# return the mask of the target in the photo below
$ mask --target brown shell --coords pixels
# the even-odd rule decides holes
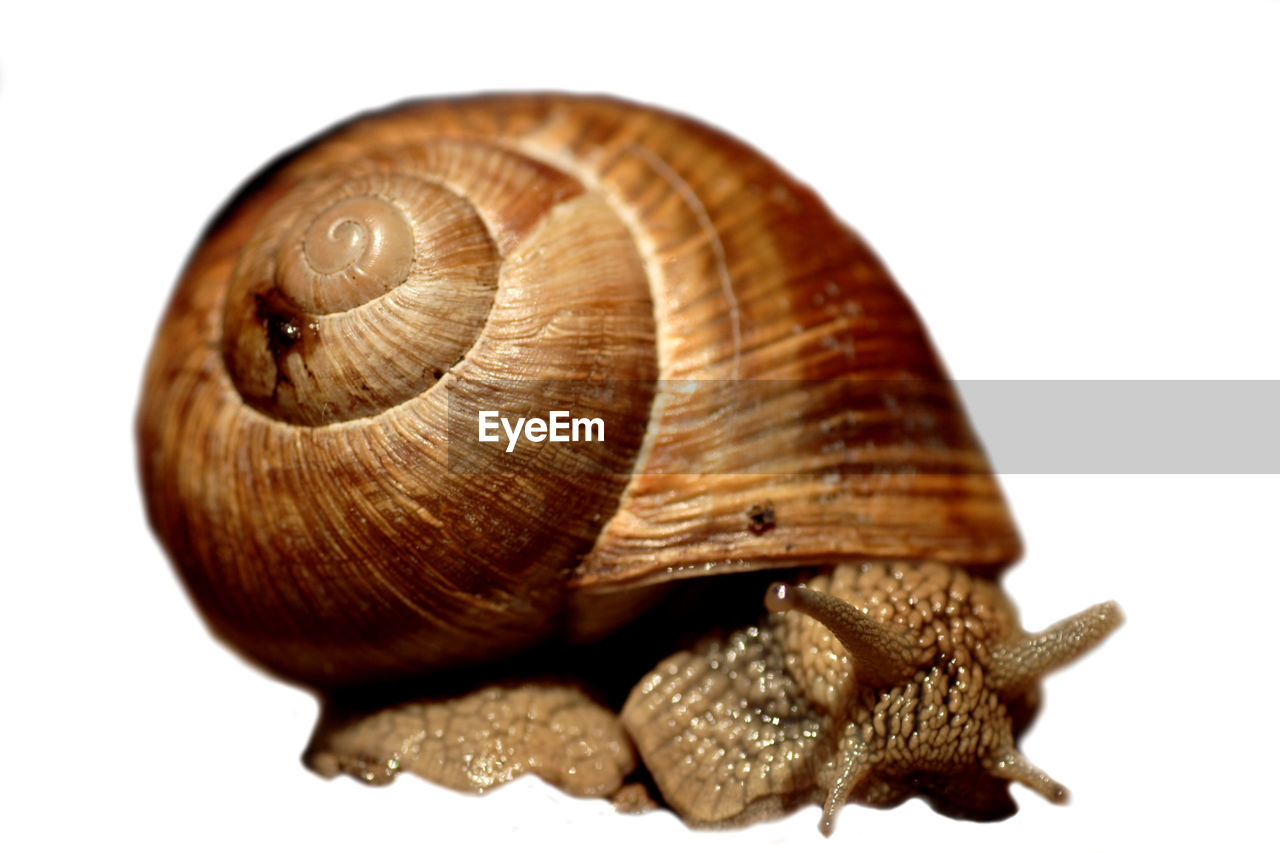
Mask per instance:
[[[152,522],[213,629],[251,657],[284,677],[324,687],[403,677],[512,653],[552,635],[594,636],[635,615],[634,587],[684,576],[873,558],[932,558],[993,574],[1018,556],[1019,542],[998,487],[920,322],[876,256],[813,195],[749,147],[689,119],[606,98],[516,94],[414,103],[346,123],[265,170],[216,219],[181,277],[151,355],[138,420],[142,475]],[[470,440],[478,407],[531,416],[559,408],[603,417],[605,444],[523,445],[508,455]]]

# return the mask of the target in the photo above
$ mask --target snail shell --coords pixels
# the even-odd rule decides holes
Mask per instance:
[[[511,654],[550,639],[597,637],[636,615],[664,582],[690,576],[869,559],[935,559],[991,577],[1020,554],[1018,538],[992,474],[919,321],[874,254],[809,191],[744,144],[685,118],[605,98],[520,95],[415,103],[357,119],[332,130],[258,175],[217,217],[181,277],[151,353],[137,425],[150,520],[212,628],[247,656],[285,678],[326,689],[400,679]],[[533,417],[559,408],[606,420],[605,444],[523,445],[509,455],[469,441],[480,409]]]

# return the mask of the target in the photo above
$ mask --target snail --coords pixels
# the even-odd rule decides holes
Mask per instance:
[[[687,118],[610,98],[514,94],[416,102],[352,119],[282,157],[244,187],[212,222],[182,274],[153,346],[137,418],[141,476],[151,524],[212,631],[258,666],[327,698],[305,759],[317,772],[387,782],[403,769],[462,790],[482,791],[530,771],[573,793],[643,803],[646,788],[693,826],[741,825],[818,801],[825,833],[848,799],[886,806],[920,794],[945,814],[988,820],[1012,814],[1011,781],[1062,802],[1066,790],[1020,755],[1015,741],[1037,710],[1040,677],[1091,649],[1122,622],[1116,604],[1100,604],[1036,634],[1024,631],[997,580],[1022,548],[997,483],[923,326],[881,262],[814,194],[743,143]]]

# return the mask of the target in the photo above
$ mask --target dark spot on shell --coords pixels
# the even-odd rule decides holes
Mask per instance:
[[[747,510],[748,524],[748,530],[755,535],[760,535],[776,527],[776,516],[774,508],[770,501],[763,504],[754,504]]]
[[[269,347],[276,365],[276,377],[277,385],[281,382],[292,383],[284,365],[288,356],[309,338],[313,339],[318,336],[319,325],[296,307],[276,289],[272,289],[254,295],[256,314],[264,329]]]

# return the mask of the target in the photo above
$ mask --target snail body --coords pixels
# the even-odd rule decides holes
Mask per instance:
[[[529,754],[494,756],[505,772],[458,770],[501,741],[494,720],[539,720],[538,707],[570,708],[586,754],[613,756],[581,793],[608,794],[627,776],[633,741],[667,801],[694,823],[741,822],[828,793],[827,822],[849,794],[885,803],[909,793],[913,771],[949,781],[993,769],[999,787],[1033,778],[1014,757],[1013,737],[1029,718],[1035,678],[987,678],[1003,686],[955,694],[1009,708],[984,741],[943,760],[935,738],[922,753],[871,747],[877,697],[940,670],[971,685],[976,671],[1050,668],[1089,648],[1119,621],[1114,606],[1088,612],[1047,639],[1024,635],[994,582],[1021,547],[996,482],[921,324],[881,263],[813,194],[745,145],[687,119],[611,99],[523,95],[414,103],[343,124],[265,170],[215,220],[182,276],[153,348],[138,418],[142,478],[152,524],[213,631],[256,663],[295,683],[342,697],[446,679],[557,643],[601,643],[687,579],[760,573],[760,595],[777,574],[809,570],[807,586],[790,577],[762,624],[742,629],[780,693],[747,693],[736,712],[758,720],[762,703],[785,703],[806,719],[827,716],[786,758],[743,757],[767,782],[737,808],[700,809],[704,794],[678,795],[678,771],[658,772],[683,720],[654,706],[677,683],[669,658],[637,686],[619,719],[571,686],[512,685],[323,721],[308,756],[318,770],[376,776],[369,768],[410,765],[410,741],[423,774],[463,788],[484,789],[516,772],[563,763],[564,741],[528,736]],[[602,442],[481,441],[483,418],[539,419],[559,411],[601,426]],[[949,808],[976,816],[995,815],[1011,804],[987,786],[967,798],[945,780],[930,789]],[[889,612],[881,595],[853,592],[849,572],[931,594]],[[966,595],[934,592],[960,586],[985,589],[973,607],[977,635],[959,637],[951,622]],[[844,667],[814,680],[801,646],[822,642]],[[426,734],[458,723],[466,758]],[[709,638],[687,653],[712,661],[726,652]],[[1056,650],[1028,663],[1032,641]]]

